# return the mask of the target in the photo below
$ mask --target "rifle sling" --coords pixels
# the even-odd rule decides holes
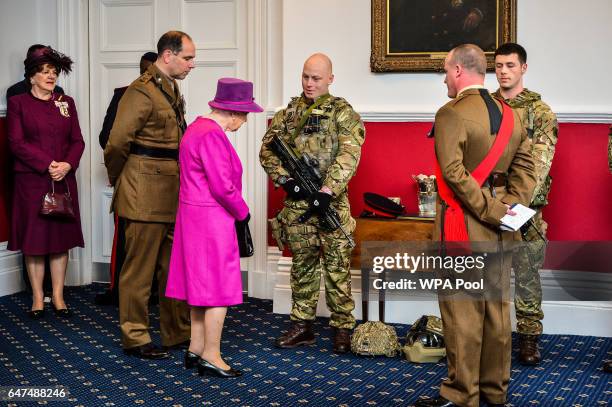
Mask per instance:
[[[295,130],[291,140],[293,142],[298,135],[306,123],[313,110],[315,109],[325,102],[330,96],[330,94],[327,94],[320,97],[306,110],[302,116],[298,125]]]

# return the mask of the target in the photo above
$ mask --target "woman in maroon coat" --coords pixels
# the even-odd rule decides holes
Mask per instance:
[[[44,308],[42,283],[44,274],[44,256],[49,254],[53,290],[52,305],[56,314],[62,317],[69,317],[70,313],[64,301],[63,290],[69,250],[77,246],[84,247],[78,207],[78,197],[75,173],[84,149],[84,144],[73,99],[53,92],[59,73],[70,72],[72,61],[67,57],[48,47],[35,51],[25,62],[25,78],[31,82],[31,92],[8,99],[8,133],[9,145],[14,157],[14,168],[15,176],[10,235],[8,250],[21,250],[24,256],[33,294],[33,303],[29,315],[36,320],[44,315]],[[51,188],[53,182],[56,192],[64,192],[68,189],[73,199],[76,218],[68,220],[46,217],[39,214],[43,197]]]

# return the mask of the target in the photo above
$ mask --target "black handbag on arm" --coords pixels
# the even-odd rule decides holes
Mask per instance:
[[[254,247],[248,223],[250,216],[248,216],[246,220],[240,221],[235,221],[236,231],[240,257],[249,257],[253,256],[254,252]]]

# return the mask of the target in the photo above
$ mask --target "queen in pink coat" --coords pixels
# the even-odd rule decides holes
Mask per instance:
[[[248,112],[262,112],[262,108],[253,101],[253,83],[233,78],[223,78],[218,81],[215,99],[209,102],[212,111],[206,116],[197,118],[187,129],[181,141],[179,154],[180,176],[179,202],[166,293],[167,297],[186,301],[191,307],[191,343],[185,355],[185,368],[197,367],[200,375],[206,374],[221,377],[237,377],[242,373],[228,366],[220,355],[220,342],[223,325],[228,306],[242,303],[242,288],[239,252],[236,231],[236,224],[248,222],[250,217],[248,207],[241,194],[242,167],[239,157],[225,134],[226,131],[236,131],[246,122]]]

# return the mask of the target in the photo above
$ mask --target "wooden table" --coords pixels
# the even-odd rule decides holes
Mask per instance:
[[[368,241],[431,241],[433,233],[434,218],[409,217],[401,219],[367,218],[356,218],[357,224],[354,234],[354,238],[356,246],[353,250],[351,258],[351,268],[356,269],[360,269],[361,259],[361,242]]]
[[[400,219],[368,218],[356,218],[357,224],[354,234],[354,238],[356,245],[352,253],[351,260],[351,268],[356,269],[361,269],[361,243],[369,241],[431,241],[433,233],[434,222],[433,218],[408,217]],[[368,320],[368,311],[369,283],[367,272],[362,272],[362,318],[364,322]],[[384,322],[384,303],[385,299],[384,290],[379,290],[379,320]]]

